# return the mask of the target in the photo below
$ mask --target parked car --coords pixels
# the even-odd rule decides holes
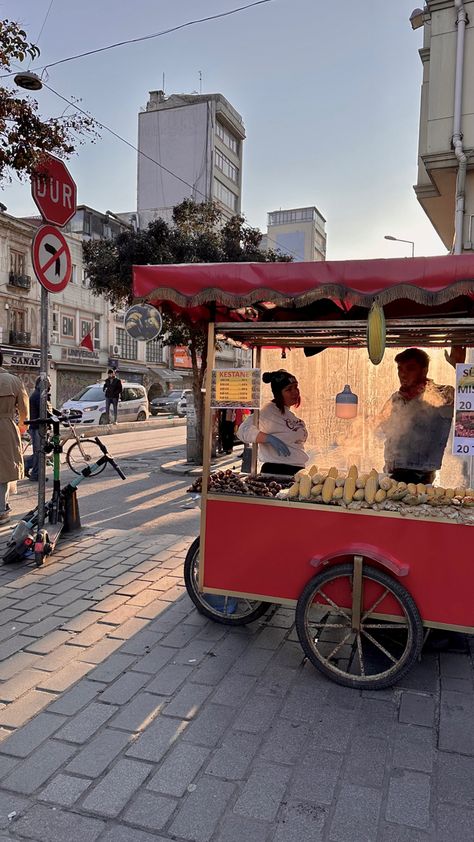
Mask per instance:
[[[185,407],[183,410],[183,400],[185,400],[187,394],[191,394],[191,390],[188,389],[184,390],[172,390],[167,394],[153,399],[150,403],[150,413],[155,416],[160,414],[175,415],[182,417],[185,415]]]
[[[107,423],[105,396],[103,390],[103,383],[97,383],[84,388],[72,398],[64,403],[61,409],[74,410],[78,417],[73,420],[75,424],[102,425]],[[118,405],[118,422],[129,421],[145,421],[149,415],[149,407],[146,389],[140,384],[129,382],[122,382],[123,390],[121,399]]]

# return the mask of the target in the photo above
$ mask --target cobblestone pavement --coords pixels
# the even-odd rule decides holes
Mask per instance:
[[[473,672],[470,651],[428,654],[397,689],[377,693],[352,691],[328,682],[303,660],[290,609],[273,609],[250,627],[231,629],[209,622],[196,612],[183,588],[182,563],[192,536],[110,530],[62,544],[45,568],[0,568],[0,841],[27,839],[55,842],[158,842],[169,839],[199,842],[319,842],[418,842],[436,840],[459,842],[474,839],[474,717]]]

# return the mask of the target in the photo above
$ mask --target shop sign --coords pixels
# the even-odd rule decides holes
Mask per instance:
[[[191,358],[189,350],[186,346],[176,346],[173,351],[173,364],[174,368],[182,368],[191,369],[192,365]]]
[[[25,352],[14,352],[2,351],[5,365],[15,366],[29,368],[40,368],[40,358],[39,354],[33,354]]]
[[[456,364],[456,371],[455,419],[453,442],[453,454],[460,456],[474,456],[474,365],[462,364]]]
[[[66,360],[80,362],[84,361],[93,362],[99,364],[99,351],[90,351],[82,347],[68,347],[66,348],[62,347],[62,358]]]
[[[254,369],[220,369],[212,371],[211,404],[213,408],[260,408],[260,369]]]

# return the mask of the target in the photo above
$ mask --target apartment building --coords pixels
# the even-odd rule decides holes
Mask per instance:
[[[295,262],[302,261],[322,261],[326,259],[326,220],[315,206],[280,210],[268,213],[267,226],[267,233],[264,243],[264,247],[290,255]]]
[[[146,110],[139,114],[138,129],[138,161],[137,207],[140,227],[144,227],[158,215],[170,222],[173,207],[189,197],[199,202],[213,199],[218,203],[224,219],[241,212],[242,163],[245,132],[242,117],[222,94],[174,94],[167,97],[162,90],[150,92]]]
[[[423,44],[419,52],[423,68],[421,95],[417,182],[414,188],[418,200],[447,249],[451,250],[455,241],[455,220],[457,207],[458,229],[456,252],[474,249],[474,5],[473,0],[456,3],[452,0],[428,0],[422,9],[415,9],[410,19],[413,29],[423,29]]]

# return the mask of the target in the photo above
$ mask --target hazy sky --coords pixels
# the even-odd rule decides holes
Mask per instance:
[[[81,105],[121,136],[137,144],[137,112],[146,105],[149,90],[161,88],[164,72],[166,94],[199,91],[199,71],[203,72],[202,92],[221,92],[242,115],[246,129],[243,174],[243,211],[249,223],[266,230],[266,212],[280,208],[316,205],[327,221],[328,259],[409,256],[410,246],[383,240],[384,233],[415,241],[416,255],[447,253],[415,198],[419,105],[422,68],[418,54],[423,30],[412,31],[408,19],[416,0],[276,0],[217,21],[200,24],[153,40],[122,47],[49,69],[47,83],[62,95],[81,99]],[[201,17],[245,5],[248,0],[115,0],[54,0],[38,44],[42,55],[33,67],[117,41],[152,33]],[[78,184],[78,201],[101,210],[124,211],[136,209],[136,152],[104,131],[96,144],[82,146],[68,165]],[[35,42],[51,0],[9,0],[0,4],[2,17],[19,21]],[[28,183],[4,188],[1,199],[12,214],[23,215],[34,211]],[[44,89],[37,94],[43,115],[60,115],[65,104]]]

